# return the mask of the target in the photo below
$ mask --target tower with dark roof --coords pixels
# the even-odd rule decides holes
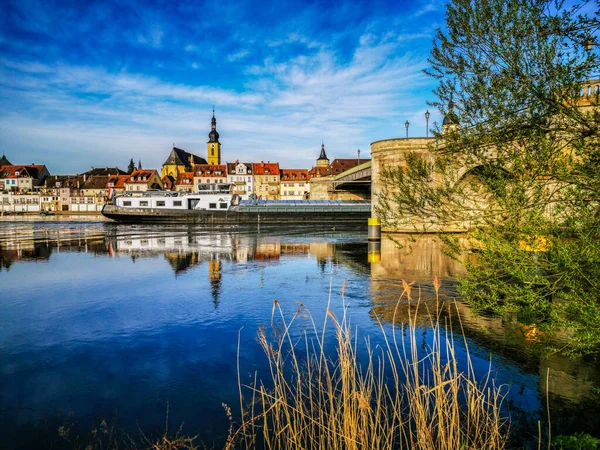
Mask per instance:
[[[454,113],[454,103],[451,98],[448,104],[448,111],[444,118],[442,125],[442,132],[444,133],[453,131],[458,128],[458,123],[453,119]]]
[[[219,141],[219,134],[216,129],[216,120],[213,108],[213,115],[211,121],[211,130],[208,135],[209,139],[207,143],[208,164],[218,165],[221,164],[221,159],[220,155],[221,145]]]
[[[12,166],[12,165],[6,157],[4,153],[0,159],[0,167],[3,166]]]
[[[324,143],[322,142],[321,152],[319,157],[316,161],[316,166],[319,167],[325,167],[329,166],[330,162],[328,158],[327,157],[324,146]]]

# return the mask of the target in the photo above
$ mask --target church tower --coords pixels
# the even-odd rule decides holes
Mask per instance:
[[[209,139],[207,146],[208,164],[215,165],[221,164],[219,134],[216,130],[216,120],[213,108],[213,114],[211,122],[211,130],[208,135]]]
[[[330,162],[325,153],[324,143],[322,141],[322,146],[320,155],[318,159],[316,161],[316,166],[319,167],[328,167]]]
[[[458,128],[458,123],[454,121],[453,117],[454,115],[454,103],[451,99],[448,105],[448,113],[444,117],[442,128],[442,133],[446,133],[456,131]]]

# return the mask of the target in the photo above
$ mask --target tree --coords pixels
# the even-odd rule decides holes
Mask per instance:
[[[476,261],[467,264],[468,274],[460,283],[460,290],[465,300],[477,308],[512,314],[550,334],[569,336],[561,350],[573,352],[597,351],[600,339],[600,97],[595,87],[589,93],[587,81],[598,74],[598,56],[595,48],[600,0],[566,9],[562,1],[540,0],[453,0],[447,5],[446,30],[438,30],[430,58],[431,68],[427,73],[439,80],[434,105],[458,128],[434,130],[437,144],[431,147],[431,159],[410,153],[406,158],[406,167],[389,167],[381,173],[385,186],[381,194],[380,215],[384,220],[434,222],[443,226],[470,225],[470,248],[478,251]],[[452,253],[464,251],[452,237],[441,236]]]
[[[127,170],[129,174],[133,173],[136,169],[136,167],[133,159],[132,157],[128,165],[128,169]]]

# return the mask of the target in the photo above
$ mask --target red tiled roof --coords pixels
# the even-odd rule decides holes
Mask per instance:
[[[281,181],[304,181],[309,179],[309,175],[308,170],[304,169],[281,169]]]
[[[322,166],[318,167],[313,167],[309,172],[310,179],[318,176],[325,176],[329,174],[329,166]]]
[[[267,162],[269,163],[260,162],[262,163],[253,163],[253,171],[255,175],[280,175],[279,163],[273,163]]]
[[[125,189],[125,184],[128,180],[130,177],[130,175],[111,175],[108,180],[107,184],[112,182],[113,186],[112,187],[116,189]]]
[[[157,174],[156,170],[152,169],[151,170],[147,170],[141,169],[143,170],[136,170],[131,173],[125,183],[148,183],[154,175],[158,175]],[[146,180],[143,180],[145,176]]]
[[[369,161],[369,159],[363,159],[350,158],[346,159],[336,159],[328,166],[313,167],[309,172],[311,178],[318,176],[322,176],[337,175],[356,166],[364,163]]]
[[[183,172],[179,173],[178,178],[176,182],[177,185],[192,185],[193,183],[194,176],[194,172]]]
[[[22,178],[27,177],[33,177],[29,172],[26,166],[19,166],[14,165],[10,166],[4,166],[0,167],[0,178],[17,178],[16,172],[20,172],[19,173],[18,177]]]
[[[330,169],[331,175],[336,175],[357,166],[361,164],[369,161],[369,159],[361,159],[359,160],[355,158],[354,159],[350,158],[351,159],[336,159],[331,163],[329,167]]]
[[[219,178],[227,176],[227,165],[218,165],[202,164],[200,165],[195,165],[193,173],[197,176],[207,178],[205,177],[210,177]],[[215,172],[221,172],[218,174]]]

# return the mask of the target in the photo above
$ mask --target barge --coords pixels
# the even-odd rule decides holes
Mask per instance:
[[[271,201],[259,200],[242,200],[237,196],[228,192],[211,192],[196,194],[156,191],[147,191],[142,193],[131,193],[115,197],[105,204],[102,210],[104,216],[117,222],[132,223],[186,223],[212,225],[295,225],[316,224],[325,225],[348,224],[366,224],[371,212],[370,202],[364,201],[275,200]]]

